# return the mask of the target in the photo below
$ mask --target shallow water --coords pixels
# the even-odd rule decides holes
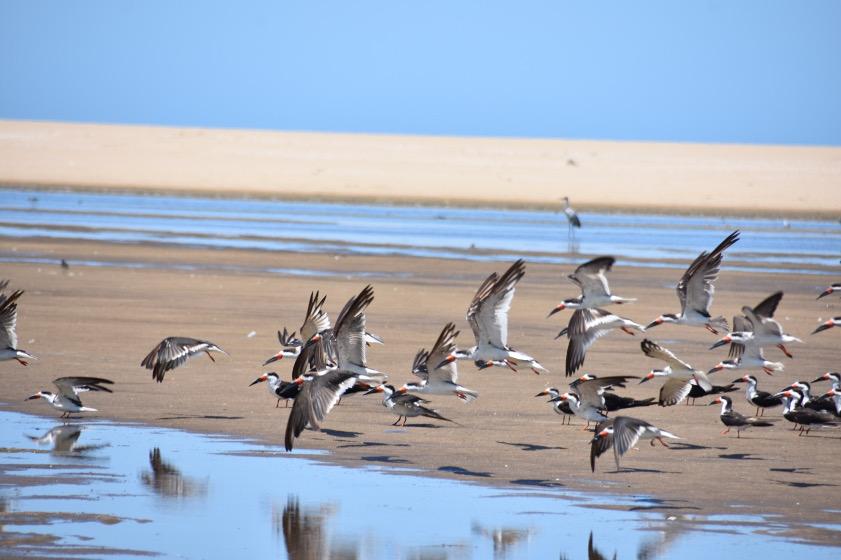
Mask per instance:
[[[132,243],[149,242],[210,247],[331,253],[383,254],[506,261],[524,254],[532,261],[568,264],[582,259],[568,253],[588,255],[612,254],[628,263],[663,266],[663,261],[678,261],[682,267],[702,250],[709,250],[735,228],[744,232],[741,240],[727,254],[750,269],[779,270],[786,265],[818,272],[837,267],[841,235],[841,223],[828,221],[754,219],[726,217],[588,213],[583,216],[584,226],[571,243],[564,216],[553,212],[283,201],[25,190],[0,190],[0,237],[48,237]]]
[[[749,515],[698,516],[689,503],[663,503],[643,497],[619,500],[606,495],[590,496],[544,487],[499,488],[417,476],[406,468],[396,477],[394,468],[345,468],[317,462],[317,455],[291,457],[278,447],[179,431],[85,419],[66,422],[0,410],[0,549],[11,555],[61,555],[68,558],[135,557],[152,554],[168,558],[382,558],[430,559],[588,557],[588,539],[606,557],[708,559],[712,550],[717,558],[838,558],[838,548],[791,541],[818,528],[841,544],[841,525],[812,528]],[[54,535],[56,542],[43,541],[43,535]]]

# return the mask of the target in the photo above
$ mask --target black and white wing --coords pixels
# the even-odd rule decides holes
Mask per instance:
[[[566,329],[566,334],[569,340],[566,356],[566,376],[570,376],[583,365],[587,350],[597,340],[608,333],[612,325],[616,322],[617,316],[605,310],[596,308],[597,309],[579,309],[574,312]]]
[[[610,436],[594,438],[591,442],[590,461],[591,469],[594,473],[596,459],[609,450],[613,445],[613,435],[608,435]],[[595,429],[595,433],[597,434],[601,433],[604,429],[614,424],[614,418],[610,418],[598,424]]]
[[[745,316],[733,316],[733,332],[753,332],[753,325]],[[737,359],[741,358],[745,350],[745,345],[740,343],[732,342],[727,356],[732,359]]]
[[[302,340],[295,338],[295,332],[289,333],[286,327],[284,327],[283,332],[277,330],[278,338],[279,342],[282,347],[287,348],[294,347],[298,347],[302,346]]]
[[[604,408],[605,404],[603,395],[605,390],[610,387],[615,387],[624,386],[628,379],[638,379],[638,376],[609,376],[573,382],[570,386],[579,396],[581,402],[589,404],[598,408]]]
[[[674,353],[649,339],[645,339],[641,341],[641,349],[646,356],[664,361],[672,368],[678,370],[685,370],[694,371],[693,367],[676,357]]]
[[[304,381],[303,385],[294,402],[287,424],[285,435],[285,447],[288,452],[293,449],[294,441],[307,426],[318,429],[321,423],[346,391],[356,383],[356,377],[353,373],[339,370],[331,370],[319,375],[314,375],[310,380]]]
[[[615,262],[615,258],[608,256],[603,256],[591,260],[579,266],[569,278],[581,288],[583,298],[587,299],[597,297],[610,297],[610,290],[606,274],[611,268]]]
[[[114,391],[104,385],[112,385],[113,381],[104,378],[68,376],[55,379],[53,382],[58,389],[60,394],[66,397],[74,399],[82,392],[91,391],[101,391],[111,393]]]
[[[687,309],[691,309],[705,316],[709,316],[709,309],[712,302],[714,291],[714,283],[718,277],[724,250],[733,245],[739,238],[739,231],[737,230],[728,235],[711,253],[702,252],[688,268],[680,280],[676,288],[677,295],[680,301],[682,314],[686,314]]]
[[[674,377],[668,377],[660,388],[658,399],[659,406],[672,406],[684,400],[690,394],[692,387],[692,379],[682,379]],[[711,389],[701,386],[706,392]]]
[[[423,348],[416,353],[412,366],[412,373],[423,380],[428,380],[429,373],[427,365],[430,353]]]
[[[472,314],[476,319],[481,339],[499,348],[507,348],[508,322],[508,315],[514,295],[516,285],[525,273],[525,262],[520,258],[505,272],[489,285],[487,281],[482,285],[485,290],[479,289],[468,311],[468,317]]]
[[[17,317],[17,299],[24,293],[21,289],[7,295],[0,293],[0,348],[6,348],[17,349],[16,321]],[[9,283],[5,280],[3,287]]]
[[[210,342],[186,337],[169,337],[162,340],[142,361],[141,366],[153,371],[153,378],[158,382],[163,382],[165,373],[184,364],[189,357],[209,349],[217,349],[221,351],[217,346]]]
[[[301,334],[303,341],[306,342],[316,334],[324,332],[331,328],[329,317],[323,308],[326,300],[326,295],[320,298],[320,292],[311,292],[304,321],[299,330]]]
[[[617,469],[619,468],[619,458],[636,445],[642,435],[651,424],[644,421],[629,417],[618,416],[614,418],[614,427],[613,446]]]
[[[450,321],[442,330],[427,357],[425,368],[427,371],[427,378],[436,378],[446,382],[457,383],[458,378],[457,361],[451,361],[439,368],[434,367],[441,363],[456,350],[455,339],[460,332],[455,330],[455,325]]]
[[[362,368],[367,366],[365,329],[366,323],[365,309],[372,303],[374,296],[373,288],[369,284],[356,296],[349,300],[338,316],[333,331],[336,343],[336,354],[339,369],[348,369],[349,364]]]
[[[772,294],[766,298],[756,306],[752,310],[754,314],[759,317],[772,318],[783,296],[783,291],[779,291]]]

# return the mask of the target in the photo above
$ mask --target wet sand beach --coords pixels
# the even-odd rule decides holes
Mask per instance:
[[[281,445],[288,409],[278,408],[263,386],[247,386],[265,370],[259,365],[277,350],[276,329],[299,327],[311,289],[328,294],[327,309],[334,317],[345,301],[371,281],[376,297],[368,313],[368,327],[387,342],[370,350],[369,365],[389,373],[395,385],[411,379],[410,365],[417,348],[430,346],[445,323],[453,320],[461,331],[460,344],[472,343],[463,312],[483,277],[507,264],[401,257],[310,255],[279,252],[199,249],[73,241],[6,239],[2,247],[3,256],[40,256],[57,264],[4,264],[2,275],[27,292],[21,300],[18,321],[19,345],[41,358],[26,368],[5,361],[0,379],[0,398],[16,410],[58,416],[43,403],[22,400],[62,375],[94,375],[115,380],[115,394],[84,394],[85,403],[101,410],[96,416],[211,433],[235,434]],[[526,371],[476,371],[472,364],[460,363],[460,382],[481,392],[478,401],[465,405],[453,398],[433,396],[433,407],[460,425],[414,419],[404,429],[390,426],[395,419],[376,396],[350,396],[328,416],[321,432],[305,431],[296,446],[330,451],[327,461],[352,466],[397,464],[426,474],[487,483],[603,492],[606,505],[613,493],[654,496],[655,508],[703,514],[730,512],[772,514],[816,522],[834,520],[838,504],[835,491],[841,480],[837,467],[841,429],[818,430],[799,438],[776,409],[766,415],[779,419],[775,427],[721,435],[718,406],[706,407],[711,398],[699,399],[697,406],[651,407],[627,411],[683,437],[669,449],[644,445],[622,458],[623,472],[614,472],[612,455],[604,456],[590,473],[588,435],[580,421],[567,428],[537,393],[548,386],[566,387],[562,368],[565,344],[552,338],[566,323],[568,312],[546,320],[546,314],[561,298],[576,295],[573,286],[562,279],[572,268],[529,263],[511,309],[509,342],[538,358],[552,373],[538,376]],[[743,304],[754,305],[776,289],[786,291],[777,315],[785,329],[806,341],[792,346],[793,361],[771,348],[769,358],[786,363],[786,371],[771,378],[757,371],[761,389],[776,390],[797,379],[809,381],[836,366],[838,334],[833,330],[810,337],[818,319],[838,315],[838,298],[814,299],[832,279],[825,276],[732,271],[726,258],[712,310],[730,318]],[[613,292],[638,298],[639,302],[614,309],[642,324],[679,308],[673,289],[680,270],[636,268],[618,263],[610,276]],[[157,385],[138,363],[163,336],[182,335],[210,339],[232,354],[213,362],[198,356]],[[583,371],[603,375],[625,374],[642,376],[658,364],[639,351],[640,338],[617,333],[601,339],[588,354]],[[701,370],[714,366],[727,352],[706,350],[717,339],[705,330],[664,325],[648,333]],[[258,271],[268,265],[329,272],[331,276],[286,276]],[[631,384],[625,393],[640,398],[655,396],[660,383]],[[90,267],[74,264],[83,261],[150,263],[150,268]],[[740,390],[733,394],[736,410],[753,415]],[[713,374],[713,382],[726,385],[740,374],[725,372]],[[272,368],[288,379],[291,363],[284,359]],[[166,270],[166,263],[196,265],[193,270]],[[71,263],[69,273],[57,266],[61,258]],[[362,271],[382,274],[374,279],[356,276]],[[234,271],[217,268],[221,263],[241,266]],[[815,394],[827,388],[815,383]]]

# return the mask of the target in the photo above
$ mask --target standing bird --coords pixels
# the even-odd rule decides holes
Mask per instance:
[[[278,408],[280,400],[285,400],[287,408],[290,400],[294,400],[300,389],[300,384],[293,382],[283,381],[278,374],[274,372],[269,372],[261,375],[248,385],[251,386],[261,382],[267,382],[267,386],[270,393],[277,399],[276,408]]]
[[[567,400],[561,400],[560,398],[561,392],[556,388],[550,387],[535,395],[535,397],[545,396],[549,396],[551,397],[548,403],[552,404],[553,410],[562,417],[562,425],[571,423],[571,419],[574,414]]]
[[[610,256],[602,256],[591,260],[577,267],[573,274],[567,277],[580,288],[582,295],[578,297],[566,299],[552,309],[547,317],[565,309],[592,309],[611,304],[621,304],[636,301],[636,299],[624,298],[611,294],[606,274],[610,270],[616,259]]]
[[[757,385],[757,379],[753,376],[749,375],[746,375],[733,381],[733,383],[743,382],[747,383],[746,394],[746,400],[751,404],[757,407],[756,415],[760,417],[764,415],[764,409],[779,406],[783,404],[783,400],[780,396],[774,395],[768,392],[758,390]]]
[[[80,377],[70,376],[55,379],[53,383],[58,389],[58,395],[48,391],[41,391],[27,398],[27,400],[43,399],[56,409],[62,411],[62,417],[69,417],[72,413],[87,412],[96,412],[97,409],[83,406],[78,395],[83,392],[90,391],[101,391],[110,393],[114,392],[110,388],[103,386],[113,384],[113,382],[107,379],[92,377]]]
[[[446,360],[455,350],[455,339],[459,333],[453,323],[448,323],[442,330],[431,351],[427,353],[424,348],[418,352],[413,363],[412,373],[419,377],[422,381],[406,383],[400,388],[415,393],[419,393],[443,395],[454,395],[465,402],[470,402],[478,398],[478,392],[466,388],[458,384],[458,373],[456,360]],[[441,367],[435,368],[434,364],[445,364]]]
[[[688,396],[692,389],[692,385],[690,381],[694,379],[700,388],[707,392],[711,391],[713,387],[705,373],[699,370],[695,370],[692,366],[678,358],[669,350],[648,339],[644,339],[641,343],[641,349],[646,356],[664,361],[668,364],[664,370],[653,370],[639,382],[643,383],[657,377],[667,377],[659,393],[659,405],[664,406],[670,406],[678,403]]]
[[[567,196],[563,197],[564,206],[563,211],[568,221],[568,237],[572,240],[575,236],[574,230],[577,228],[581,228],[581,222],[577,212],[570,206],[569,199]]]
[[[824,427],[838,425],[838,420],[832,413],[825,411],[820,411],[800,406],[804,394],[798,389],[787,389],[778,394],[783,397],[784,403],[784,418],[794,424],[795,429],[800,426],[799,436],[803,436],[804,431],[807,435],[813,426]]]
[[[392,425],[397,426],[401,419],[403,420],[402,426],[406,426],[406,420],[411,417],[423,416],[455,423],[439,414],[435,411],[424,406],[428,401],[420,397],[396,390],[392,385],[387,384],[385,385],[379,385],[368,390],[365,394],[380,393],[384,393],[383,405],[399,417]]]
[[[13,360],[17,360],[21,365],[28,366],[28,360],[36,358],[27,352],[17,347],[18,341],[16,331],[17,307],[17,300],[24,292],[21,290],[16,290],[7,296],[3,291],[8,286],[9,280],[4,280],[0,282],[0,361]]]
[[[653,447],[655,440],[660,442],[664,447],[670,447],[661,438],[682,439],[677,436],[659,428],[645,421],[629,417],[619,416],[609,419],[597,426],[595,435],[591,441],[591,450],[590,457],[591,471],[595,472],[595,460],[613,446],[617,472],[620,468],[619,458],[636,445],[640,439],[650,439]]]
[[[526,365],[538,374],[542,371],[549,372],[535,358],[516,350],[508,345],[508,315],[514,295],[516,286],[525,274],[525,262],[520,258],[500,276],[494,272],[486,278],[477,291],[468,308],[466,318],[473,332],[476,345],[466,350],[456,350],[443,361],[436,365],[436,369],[441,367],[448,361],[459,359],[471,359],[481,369],[493,365],[504,365],[515,371],[518,365]]]
[[[738,241],[740,231],[736,230],[729,235],[710,253],[703,251],[687,269],[676,286],[676,290],[681,306],[680,315],[674,314],[663,314],[648,325],[647,329],[666,323],[672,323],[682,325],[703,326],[714,334],[718,334],[718,329],[727,331],[727,322],[723,316],[711,317],[709,309],[712,302],[714,291],[714,283],[718,277],[724,251]]]
[[[841,316],[835,317],[828,320],[823,323],[816,328],[811,334],[815,334],[831,328],[841,326]]]
[[[727,428],[720,433],[723,435],[729,433],[730,429],[735,427],[737,431],[737,439],[740,438],[741,431],[751,426],[764,427],[774,426],[772,422],[763,420],[753,417],[747,417],[733,410],[732,401],[728,396],[719,396],[708,405],[721,404],[722,406],[720,416],[721,421]]]
[[[152,371],[154,380],[160,383],[164,378],[165,373],[182,365],[192,356],[204,352],[214,362],[216,362],[210,352],[219,352],[228,356],[226,352],[211,342],[187,337],[166,337],[141,361],[141,366]]]
[[[633,335],[632,328],[641,332],[645,332],[645,327],[630,320],[598,308],[596,309],[579,309],[574,312],[568,325],[556,338],[565,335],[570,339],[567,348],[565,364],[566,377],[570,376],[582,366],[585,360],[587,350],[600,338],[616,328],[620,329],[628,334]]]

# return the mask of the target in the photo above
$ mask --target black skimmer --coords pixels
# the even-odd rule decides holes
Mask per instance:
[[[571,419],[574,414],[567,400],[561,400],[560,398],[561,392],[556,388],[550,387],[534,396],[536,397],[549,396],[550,400],[546,402],[551,404],[555,413],[562,416],[562,426],[566,423],[571,423]]]
[[[811,334],[815,334],[831,328],[841,326],[841,316],[835,317],[824,322],[815,329]]]
[[[834,412],[834,403],[831,398],[823,397],[815,399],[812,395],[810,383],[802,381],[795,381],[786,389],[794,389],[799,391],[800,397],[799,406],[818,411]]]
[[[383,384],[386,380],[388,375],[367,366],[367,353],[366,320],[365,310],[373,302],[374,294],[372,286],[367,285],[355,296],[348,301],[337,317],[335,325],[331,331],[333,340],[327,347],[335,349],[335,358],[339,370],[351,372],[357,375],[360,381],[372,384]],[[321,337],[320,332],[315,338]]]
[[[613,329],[620,329],[628,334],[634,335],[631,329],[635,329],[641,332],[645,332],[645,327],[630,320],[611,313],[602,309],[578,309],[573,314],[568,325],[556,338],[566,335],[569,340],[566,355],[565,366],[566,376],[570,376],[582,366],[585,360],[587,350],[600,338],[608,333]]]
[[[581,228],[581,222],[577,212],[570,206],[569,199],[567,196],[563,197],[564,206],[563,211],[568,221],[568,235],[570,238],[574,238],[574,230],[577,228]]]
[[[630,397],[624,397],[612,392],[616,387],[624,388],[628,379],[638,379],[638,376],[625,376],[597,377],[591,374],[584,374],[570,383],[570,389],[578,393],[583,398],[589,398],[596,406],[609,412],[630,408],[650,406],[655,403],[655,398],[650,398],[641,400],[637,400]]]
[[[743,382],[747,383],[746,394],[746,400],[751,404],[757,407],[756,415],[760,417],[764,415],[764,409],[779,406],[783,404],[783,400],[780,396],[774,395],[768,392],[758,390],[757,385],[757,379],[751,375],[746,375],[733,381],[733,383]]]
[[[832,294],[836,292],[841,292],[841,283],[834,283],[823,291],[816,299],[820,299],[824,297]]]
[[[480,286],[470,304],[466,317],[474,334],[476,345],[467,350],[458,350],[453,353],[454,358],[473,360],[480,369],[491,365],[506,365],[515,372],[518,365],[526,365],[536,373],[549,371],[532,357],[508,346],[508,315],[514,295],[516,286],[525,274],[525,262],[520,258],[503,274],[492,273]],[[442,362],[438,367],[444,366]]]
[[[296,397],[288,419],[285,434],[285,447],[288,452],[293,449],[294,441],[307,426],[313,429],[319,429],[327,415],[338,402],[343,394],[357,383],[357,375],[352,372],[337,370],[321,370],[321,371],[301,373],[294,378],[293,382],[299,385],[300,389]],[[310,362],[310,353],[318,350],[314,344],[305,344],[300,355],[296,361],[296,365],[303,367]]]
[[[694,379],[702,390],[709,392],[713,387],[704,371],[696,370],[690,365],[678,358],[669,350],[648,339],[644,339],[641,343],[641,349],[646,356],[664,361],[668,364],[664,370],[652,370],[639,383],[643,383],[657,377],[663,377],[667,378],[660,390],[658,401],[661,406],[669,406],[677,404],[687,397],[692,389],[690,381]]]
[[[427,352],[423,349],[417,353],[413,364],[412,372],[422,380],[416,383],[407,383],[401,388],[413,393],[418,393],[442,395],[454,395],[466,403],[478,398],[478,392],[466,388],[458,384],[458,375],[457,362],[454,356],[455,348],[455,339],[459,333],[453,323],[448,323],[442,330],[431,351]],[[440,367],[435,368],[435,364],[445,364]]]
[[[586,420],[585,431],[589,426],[590,422],[600,422],[607,418],[606,391],[614,387],[624,387],[628,379],[637,379],[633,376],[619,376],[601,377],[585,374],[571,383],[569,391],[558,396],[558,400],[568,402],[570,408],[574,414]]]
[[[290,400],[294,400],[300,389],[300,384],[283,380],[280,377],[275,371],[263,374],[248,385],[252,386],[258,383],[266,382],[269,392],[277,399],[276,408],[279,407],[279,403],[282,399],[286,401],[287,408]]]
[[[608,418],[603,411],[605,409],[599,407],[591,401],[582,399],[577,392],[571,390],[560,395],[557,400],[569,402],[569,407],[573,414],[585,420],[586,424],[584,430],[589,429],[590,422],[602,422]]]
[[[212,362],[216,362],[210,352],[219,352],[226,355],[228,354],[212,342],[186,337],[166,337],[141,361],[141,366],[152,371],[154,380],[160,383],[164,380],[165,373],[182,365],[192,356],[201,353],[206,353]]]
[[[748,331],[733,331],[712,345],[711,349],[733,342],[745,345],[752,344],[756,346],[777,346],[787,357],[792,358],[792,354],[786,349],[785,344],[791,342],[802,342],[802,340],[783,332],[782,326],[772,317],[783,296],[783,292],[779,291],[769,296],[753,309],[747,306],[742,307],[742,311],[752,328]]]
[[[837,372],[826,372],[819,377],[813,380],[812,383],[824,381],[829,381],[833,389],[837,391],[841,391],[841,373]]]
[[[383,405],[397,415],[398,419],[392,425],[399,425],[401,418],[403,421],[402,426],[405,426],[408,417],[415,417],[422,416],[442,420],[453,423],[455,422],[442,416],[435,411],[424,406],[428,401],[420,397],[396,390],[391,384],[384,384],[369,389],[365,394],[380,393],[384,393]]]
[[[703,326],[713,333],[718,335],[718,330],[727,330],[727,322],[723,316],[711,317],[709,309],[712,302],[714,291],[714,282],[717,280],[724,251],[738,241],[740,231],[736,230],[729,235],[710,253],[702,252],[689,267],[685,272],[676,286],[676,290],[681,306],[681,314],[663,314],[648,325],[647,329],[666,323],[672,323],[680,325]]]
[[[107,379],[92,377],[80,377],[70,376],[55,379],[53,383],[58,389],[58,395],[48,391],[40,391],[26,399],[31,400],[42,398],[56,409],[62,411],[62,417],[69,417],[72,413],[89,412],[96,412],[97,409],[83,406],[79,397],[80,393],[88,391],[101,391],[110,393],[114,392],[106,386],[114,383]]]
[[[707,373],[712,373],[725,369],[749,369],[756,368],[761,369],[767,374],[772,376],[774,372],[783,371],[784,365],[779,362],[771,362],[765,358],[762,347],[757,344],[755,340],[751,339],[744,342],[732,342],[730,346],[729,358],[718,363]],[[733,320],[733,332],[752,332],[753,327],[746,317],[735,316]]]
[[[285,326],[282,332],[277,330],[278,339],[282,348],[281,351],[266,360],[263,364],[264,366],[286,357],[289,358],[295,358],[299,355],[303,342],[299,339],[295,338],[295,332],[290,334]]]
[[[713,385],[711,391],[706,391],[700,387],[694,379],[690,379],[691,386],[689,394],[687,396],[686,405],[694,405],[697,398],[716,395],[726,393],[734,392],[739,389],[732,383],[724,386],[718,385]],[[691,398],[692,403],[688,402]]]
[[[822,397],[831,399],[835,406],[835,417],[841,417],[841,390],[836,389],[832,388]]]
[[[659,441],[663,446],[668,447],[662,438],[681,439],[677,436],[659,428],[645,421],[629,417],[617,416],[602,423],[597,426],[595,435],[591,441],[591,448],[590,459],[591,469],[594,473],[596,459],[613,446],[617,472],[620,468],[619,461],[620,457],[637,444],[640,439],[650,439],[653,447],[655,441]]]
[[[636,299],[624,298],[611,294],[606,274],[611,268],[616,260],[610,256],[602,256],[591,260],[579,266],[568,278],[580,288],[582,293],[580,297],[566,299],[550,311],[548,317],[565,309],[580,309],[585,308],[590,309],[602,307],[611,304],[621,304],[636,301]]]
[[[741,431],[749,427],[768,427],[773,426],[772,422],[763,420],[753,417],[747,417],[733,410],[732,401],[728,396],[719,396],[708,405],[721,404],[722,406],[720,416],[721,422],[726,426],[725,430],[720,433],[723,435],[729,433],[730,429],[735,427],[737,431],[737,439],[740,438]]]
[[[16,331],[17,307],[17,301],[24,292],[21,290],[16,290],[7,296],[3,291],[8,286],[9,280],[0,281],[0,361],[15,360],[25,366],[29,364],[26,360],[36,359],[36,357],[17,347],[18,341]]]
[[[782,391],[780,394],[783,398],[785,407],[783,417],[795,424],[795,428],[800,427],[800,431],[799,435],[808,434],[813,427],[818,427],[837,426],[839,422],[832,412],[820,411],[800,406],[803,396],[800,390],[795,388]]]

